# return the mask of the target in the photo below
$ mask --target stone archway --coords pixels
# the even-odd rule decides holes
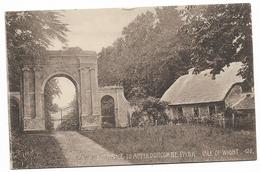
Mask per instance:
[[[78,130],[80,125],[79,126],[80,119],[78,118],[80,118],[78,110],[79,102],[79,85],[73,77],[66,73],[62,73],[58,72],[49,76],[43,83],[43,87],[42,89],[44,93],[44,106],[45,124],[45,128],[48,130]],[[76,107],[72,107],[63,108],[59,109],[57,113],[63,115],[61,119],[60,117],[59,120],[58,125],[54,125],[57,127],[54,127],[53,122],[56,124],[57,124],[57,119],[56,121],[52,121],[55,120],[51,118],[51,114],[46,108],[45,95],[46,97],[46,89],[47,83],[53,79],[56,78],[65,78],[70,82],[71,82],[75,89],[70,91],[75,91],[75,95],[76,101],[75,103]],[[66,113],[66,109],[68,109],[70,110],[70,114]]]
[[[50,51],[43,57],[45,58],[36,59],[34,64],[27,60],[23,69],[22,90],[21,94],[23,111],[23,126],[24,130],[45,130],[44,99],[44,87],[47,81],[54,76],[60,75],[68,77],[73,81],[77,90],[78,100],[79,125],[79,129],[83,130],[88,129],[101,128],[101,105],[100,101],[104,94],[111,95],[115,101],[115,119],[117,128],[118,127],[128,126],[127,117],[127,110],[130,104],[125,100],[122,87],[110,88],[99,88],[97,78],[97,53],[90,51],[81,51],[76,53],[67,51]]]

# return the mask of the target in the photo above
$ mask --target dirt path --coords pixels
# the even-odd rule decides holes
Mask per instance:
[[[84,136],[75,131],[68,131],[64,132],[60,131],[62,132],[57,132],[52,134],[56,139],[59,143],[64,155],[67,160],[68,166],[91,166],[106,165],[110,165],[129,164],[129,162],[102,147],[92,140],[87,137]]]

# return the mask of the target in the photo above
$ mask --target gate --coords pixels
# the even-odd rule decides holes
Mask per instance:
[[[51,115],[51,121],[53,124],[53,129],[56,130],[61,130],[65,131],[70,130],[78,130],[79,128],[79,119],[77,111],[74,107],[66,107],[64,108],[60,108],[58,112],[54,114]]]

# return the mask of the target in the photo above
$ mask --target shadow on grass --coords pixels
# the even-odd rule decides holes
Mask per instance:
[[[10,138],[11,148],[11,153],[12,167],[13,169],[34,168],[43,168],[62,167],[66,167],[66,159],[64,155],[63,156],[62,151],[58,143],[54,137],[49,134],[49,132],[39,132],[35,131],[35,132],[20,133],[14,132],[12,133]]]

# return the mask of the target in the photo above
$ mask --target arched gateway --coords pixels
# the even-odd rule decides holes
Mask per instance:
[[[123,89],[122,87],[106,87],[100,88],[98,87],[97,72],[97,56],[95,52],[87,51],[83,51],[75,53],[66,51],[49,51],[44,58],[35,60],[37,65],[33,65],[27,62],[23,69],[22,90],[21,94],[22,108],[23,129],[26,131],[31,130],[45,130],[44,98],[44,92],[45,84],[52,78],[56,76],[63,76],[70,79],[74,84],[77,91],[79,119],[79,130],[101,128],[102,124],[101,115],[101,99],[105,96],[111,96],[114,100],[115,127],[123,127],[128,126],[128,122],[127,113],[129,105],[128,101],[125,99]]]

